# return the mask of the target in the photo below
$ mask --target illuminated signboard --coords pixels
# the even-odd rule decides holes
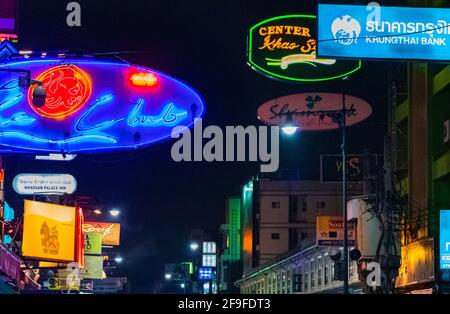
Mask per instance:
[[[13,41],[15,41],[17,37],[16,32],[16,22],[17,4],[17,0],[8,0],[0,2],[0,42],[6,39]]]
[[[42,81],[47,93],[45,105],[39,108],[32,105],[32,97],[35,86],[26,91],[18,85],[18,73],[0,72],[0,140],[3,147],[32,152],[43,151],[50,153],[60,153],[93,152],[142,147],[169,138],[173,127],[178,125],[191,126],[195,118],[201,117],[204,112],[204,105],[200,96],[189,86],[165,74],[147,68],[109,61],[78,59],[42,59],[36,60],[28,59],[24,61],[19,61],[2,64],[0,68],[23,69],[31,71],[32,78]]]
[[[292,81],[305,82],[321,81],[334,79],[348,75],[360,69],[361,65],[361,61],[338,61],[333,59],[316,57],[316,17],[312,15],[288,15],[271,18],[263,21],[250,28],[248,39],[248,63],[254,69],[272,78]]]
[[[36,193],[64,193],[71,194],[75,192],[77,185],[76,179],[72,175],[68,174],[40,174],[24,173],[16,176],[13,181],[13,187],[16,193],[23,195],[32,195]]]
[[[210,267],[199,267],[198,274],[199,272],[199,279],[202,280],[212,280],[213,278],[213,269]]]
[[[317,216],[316,235],[317,245],[322,246],[342,246],[344,238],[344,232],[343,221],[342,217],[322,216]],[[348,223],[348,241],[350,246],[353,246],[355,243],[355,223]]]
[[[102,234],[102,245],[109,245],[116,246],[120,245],[120,224],[116,223],[100,222],[90,222],[86,221],[83,225],[83,233],[93,232],[97,232]]]
[[[440,269],[442,270],[446,269],[450,269],[450,210],[441,210],[440,213]]]
[[[332,57],[382,59],[402,59],[448,61],[450,57],[449,51],[450,39],[450,8],[429,8],[395,7],[375,6],[318,4],[318,55]]]
[[[301,93],[281,97],[271,100],[261,105],[257,111],[259,120],[269,125],[283,125],[286,119],[286,114],[291,113],[293,119],[298,127],[303,131],[317,131],[330,130],[339,128],[338,124],[333,122],[331,118],[323,114],[325,111],[342,110],[342,94],[332,93]],[[355,96],[345,95],[347,112],[346,123],[347,127],[360,122],[371,116],[372,111],[371,106],[365,101]]]
[[[79,208],[47,203],[25,200],[24,209],[23,239],[22,248],[23,256],[35,259],[47,261],[58,261],[67,262],[76,261],[83,265],[82,256],[84,253],[84,243],[81,231],[82,214]]]

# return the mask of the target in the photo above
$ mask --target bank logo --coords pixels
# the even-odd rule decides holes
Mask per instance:
[[[361,25],[357,20],[352,17],[348,15],[344,15],[343,17],[335,19],[332,24],[331,29],[335,40],[341,44],[346,45],[350,45],[357,42],[357,40],[361,31]]]

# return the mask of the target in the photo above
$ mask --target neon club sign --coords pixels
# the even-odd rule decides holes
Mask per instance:
[[[318,58],[316,55],[317,46],[316,37],[316,17],[312,15],[286,15],[267,19],[257,24],[250,28],[248,36],[248,63],[251,68],[269,77],[282,80],[302,82],[310,82],[331,80],[346,76],[360,69],[361,67],[361,61],[345,61],[326,58]]]
[[[47,93],[45,105],[39,108],[33,106],[31,101],[35,86],[25,90],[18,85],[18,74],[13,72],[0,72],[0,133],[1,149],[35,152],[42,151],[53,153],[71,153],[109,151],[146,146],[170,138],[172,128],[178,125],[191,126],[196,118],[203,116],[205,107],[201,96],[193,89],[184,83],[163,73],[148,68],[118,62],[87,59],[27,59],[23,61],[17,61],[1,64],[0,68],[30,70],[32,78],[42,81]]]

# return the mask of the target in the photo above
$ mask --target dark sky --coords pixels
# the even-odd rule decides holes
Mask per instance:
[[[315,14],[314,1],[284,0],[237,1],[223,0],[206,1],[166,0],[136,1],[100,0],[78,1],[82,7],[82,28],[70,28],[65,24],[67,0],[49,1],[23,0],[21,4],[19,27],[21,48],[36,50],[78,50],[89,53],[121,51],[136,51],[120,55],[127,60],[165,72],[190,84],[203,96],[206,104],[206,115],[202,124],[229,125],[259,125],[255,111],[262,102],[281,96],[299,92],[319,91],[340,92],[342,82],[302,85],[279,82],[260,75],[246,65],[246,35],[249,27],[266,18],[282,14]],[[118,154],[84,155],[69,163],[39,162],[16,157],[8,159],[7,178],[9,183],[18,172],[67,172],[77,177],[79,194],[95,196],[105,208],[117,207],[121,209],[122,237],[121,251],[125,259],[122,271],[131,278],[133,291],[138,292],[151,292],[153,280],[162,276],[164,263],[183,260],[187,253],[189,231],[194,227],[216,229],[225,220],[225,197],[236,192],[238,187],[258,172],[258,163],[174,163],[170,155],[171,141],[149,148]],[[374,115],[359,125],[348,128],[349,153],[361,153],[365,147],[380,154],[385,126],[387,88],[386,72],[390,65],[381,63],[366,63],[361,71],[352,77],[347,86],[348,93],[365,99],[373,105]],[[281,140],[281,167],[319,168],[319,153],[339,153],[339,132],[302,133],[293,138]],[[20,206],[20,202],[8,183],[6,199]]]

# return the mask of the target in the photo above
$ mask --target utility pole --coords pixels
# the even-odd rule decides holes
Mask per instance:
[[[343,104],[341,121],[342,137],[342,143],[341,147],[342,153],[342,193],[343,215],[344,237],[344,241],[343,246],[344,252],[343,256],[344,262],[343,280],[344,290],[344,294],[349,294],[349,272],[348,241],[347,202],[346,203],[347,196],[346,173],[346,117],[347,113],[346,110],[345,93],[345,89],[342,94],[342,106]]]

